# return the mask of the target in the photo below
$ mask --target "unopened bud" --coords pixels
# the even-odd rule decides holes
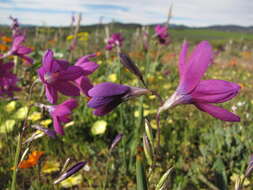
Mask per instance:
[[[75,165],[62,174],[58,179],[54,181],[54,184],[60,183],[62,181],[66,179],[79,171],[79,170],[85,166],[86,162],[82,161],[84,162],[80,162]]]
[[[124,134],[118,134],[114,139],[110,147],[110,150],[108,151],[112,152],[112,151],[120,141],[122,139],[123,135]]]
[[[130,58],[127,54],[121,53],[119,55],[121,64],[125,67],[131,72],[137,76],[141,82],[145,85],[145,83],[143,79],[143,76],[140,70],[139,69]]]

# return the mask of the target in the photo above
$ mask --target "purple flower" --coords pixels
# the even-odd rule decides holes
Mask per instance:
[[[5,96],[3,95],[11,96],[12,98],[14,90],[15,91],[19,91],[21,89],[17,87],[16,84],[18,80],[18,79],[15,74],[14,75],[11,71],[14,65],[12,62],[6,63],[4,64],[0,59],[0,96]]]
[[[81,162],[80,162],[76,164],[69,169],[61,175],[58,179],[54,181],[54,184],[56,184],[66,179],[76,173],[85,166],[87,162],[83,161]]]
[[[78,106],[77,101],[74,99],[69,99],[67,100],[61,104],[54,106],[48,106],[50,114],[53,119],[53,123],[55,131],[59,134],[64,135],[63,126],[62,128],[62,123],[66,123],[71,121],[71,120],[70,116],[72,112],[72,110]]]
[[[43,58],[42,62],[43,66],[38,69],[38,73],[41,81],[44,83],[46,90],[46,96],[49,102],[53,104],[57,103],[57,97],[58,97],[57,93],[58,91],[67,96],[78,96],[80,95],[80,91],[79,89],[74,82],[74,80],[75,80],[81,76],[83,72],[81,68],[77,66],[69,66],[69,62],[62,60],[57,60],[53,58],[53,53],[51,50],[47,50],[44,55]]]
[[[124,101],[127,101],[128,99],[143,95],[149,92],[147,89],[140,88],[134,87],[108,82],[104,82],[95,86],[87,92],[91,98],[91,99],[88,103],[88,107],[94,108],[95,109],[93,113],[98,116],[102,116],[110,112],[117,106]]]
[[[25,36],[23,35],[16,35],[14,38],[11,49],[5,54],[0,58],[4,58],[12,55],[14,55],[18,56],[26,61],[26,63],[32,64],[33,62],[33,60],[29,57],[26,55],[32,52],[31,48],[26,47],[23,45],[22,44],[25,40]]]
[[[19,24],[18,19],[11,16],[9,17],[12,21],[11,28],[12,32],[12,36],[14,37],[18,35],[22,34],[22,32],[19,27]]]
[[[155,28],[155,35],[158,39],[160,44],[164,45],[168,45],[170,42],[170,37],[168,31],[168,27],[166,26],[157,25]]]
[[[124,40],[124,39],[120,33],[115,33],[111,35],[111,36],[107,41],[107,43],[105,49],[108,50],[112,50],[113,48],[118,46],[119,47],[121,46]]]
[[[211,45],[206,41],[202,41],[204,42],[199,43],[192,53],[190,57],[187,57],[187,53],[188,45],[186,42],[183,45],[180,55],[179,62],[179,66],[180,82],[175,93],[167,100],[165,102],[162,107],[159,108],[159,113],[173,106],[180,104],[192,104],[202,111],[208,113],[214,117],[226,121],[235,122],[239,122],[240,118],[234,114],[222,108],[212,105],[215,103],[222,103],[227,101],[231,99],[236,96],[240,89],[240,86],[234,83],[222,80],[201,80],[202,77],[211,63],[213,58],[213,54]]]
[[[84,56],[78,59],[75,65],[76,66],[80,67],[82,71],[82,75],[74,81],[78,84],[78,86],[81,92],[87,96],[88,96],[88,90],[90,90],[93,86],[90,81],[88,77],[87,76],[93,73],[99,66],[99,65],[94,62],[90,61],[89,59],[97,56],[95,55],[97,54],[89,54],[91,55]]]

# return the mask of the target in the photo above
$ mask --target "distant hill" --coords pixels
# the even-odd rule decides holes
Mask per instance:
[[[170,24],[170,28],[173,29],[177,29],[181,30],[188,29],[207,29],[219,31],[239,32],[246,33],[253,33],[253,26],[248,26],[248,27],[236,25],[214,25],[206,27],[192,27],[184,25]],[[137,23],[123,23],[115,22],[113,23],[109,23],[116,27],[124,29],[128,28],[129,29],[135,29],[138,27],[144,26]],[[92,29],[106,25],[109,25],[107,24],[94,24],[90,25],[82,25],[81,28],[86,29]],[[37,26],[33,25],[21,25],[24,27],[34,28]],[[151,24],[147,25],[144,25],[150,27],[153,27],[158,24]],[[2,28],[6,28],[9,26],[5,25],[1,25],[0,23],[0,27]],[[57,28],[59,27],[49,26],[45,26],[48,27]],[[60,28],[68,28],[68,26],[64,26]]]

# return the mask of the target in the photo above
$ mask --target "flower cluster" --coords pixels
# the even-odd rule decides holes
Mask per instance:
[[[157,38],[160,44],[164,45],[168,45],[170,42],[170,37],[168,32],[168,28],[167,26],[157,25],[155,28],[155,35]]]
[[[32,52],[32,49],[25,46],[22,44],[24,43],[26,38],[24,33],[19,27],[18,20],[11,17],[10,18],[12,19],[13,23],[11,27],[13,35],[12,34],[13,42],[12,40],[12,45],[9,51],[3,55],[0,56],[0,59],[2,59],[6,57],[13,56],[17,56],[21,58],[21,59],[25,61],[25,63],[31,64],[33,63],[33,59],[28,56],[26,56]]]
[[[14,66],[13,62],[3,63],[2,59],[1,61],[0,59],[0,96],[7,96],[5,95],[12,97],[14,91],[19,91],[20,89],[16,84],[18,80],[18,79],[15,74],[12,73],[13,66]]]
[[[42,66],[38,70],[38,74],[41,81],[44,85],[46,90],[46,96],[49,102],[56,105],[58,98],[58,92],[59,92],[67,96],[79,96],[81,92],[88,96],[88,92],[93,86],[87,76],[94,72],[98,68],[98,64],[89,60],[97,55],[93,54],[85,56],[78,59],[75,65],[70,65],[68,61],[63,60],[59,60],[54,58],[54,54],[52,50],[47,50],[44,55],[42,61]],[[74,99],[69,99],[61,104],[54,106],[42,106],[47,108],[49,112],[53,119],[54,128],[57,133],[63,135],[64,133],[63,129],[62,124],[71,121],[70,116],[73,109],[77,107],[77,101]]]
[[[124,40],[124,39],[120,33],[113,33],[107,41],[106,44],[107,42],[105,49],[107,50],[111,50],[115,47],[120,47],[122,44]]]

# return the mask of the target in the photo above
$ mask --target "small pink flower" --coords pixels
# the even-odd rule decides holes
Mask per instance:
[[[158,39],[159,43],[163,45],[168,45],[170,42],[170,37],[168,31],[168,27],[166,26],[157,25],[155,28],[155,35]]]
[[[108,38],[107,43],[105,49],[108,50],[112,50],[113,48],[118,46],[119,47],[121,46],[124,40],[124,39],[120,33],[113,33],[109,39]]]

